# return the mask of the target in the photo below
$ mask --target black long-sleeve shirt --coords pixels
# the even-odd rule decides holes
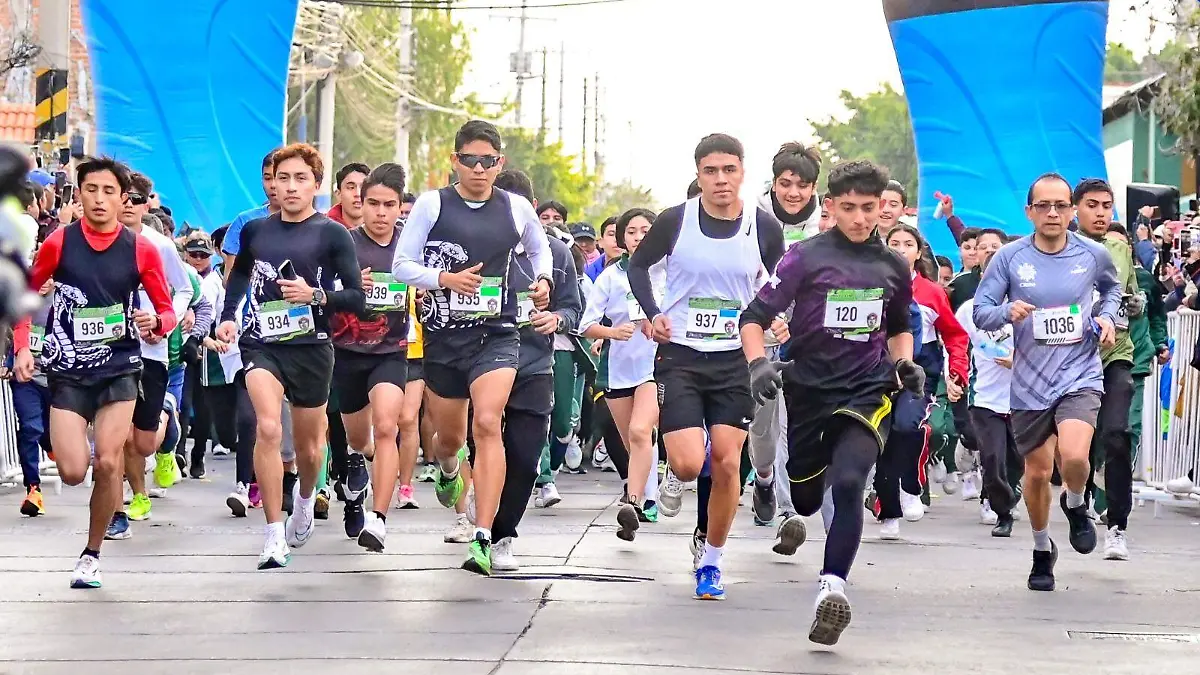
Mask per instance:
[[[628,275],[631,291],[649,319],[661,313],[653,294],[649,272],[649,268],[671,254],[682,230],[685,205],[678,205],[665,210],[659,215],[631,258]],[[762,262],[768,271],[772,272],[784,253],[783,228],[773,214],[748,202],[745,208],[757,208],[757,235]],[[701,201],[698,217],[701,233],[713,239],[731,239],[740,229],[741,217],[731,220],[717,218],[707,213]]]
[[[252,221],[245,226],[240,235],[240,247],[234,262],[221,315],[222,322],[235,320],[238,305],[249,291],[247,306],[243,316],[241,343],[265,343],[309,344],[330,342],[330,316],[334,311],[362,312],[366,306],[355,249],[349,234],[344,227],[318,212],[299,222],[284,222],[279,214]],[[325,306],[299,306],[283,302],[279,268],[286,261],[290,261],[297,277],[303,279],[311,287],[324,289],[327,295]],[[341,289],[335,289],[335,279],[341,282]]]

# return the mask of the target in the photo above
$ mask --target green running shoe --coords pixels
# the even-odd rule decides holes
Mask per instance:
[[[465,489],[465,481],[462,475],[461,468],[467,460],[467,450],[464,446],[458,453],[459,471],[452,479],[446,476],[439,468],[435,482],[435,491],[440,504],[447,508],[453,508],[462,495]]]
[[[143,494],[138,494],[134,496],[125,512],[131,521],[142,521],[150,519],[152,506],[151,501],[147,495]]]
[[[468,551],[468,558],[463,564],[461,568],[483,576],[490,576],[492,571],[491,550],[491,543],[480,534],[477,534],[474,540],[469,544]]]
[[[656,523],[658,520],[658,509],[657,504],[653,501],[646,501],[639,515],[639,521],[650,523]]]
[[[168,453],[156,453],[156,465],[154,471],[154,477],[159,487],[166,488],[171,488],[176,482],[178,467],[176,463],[174,452]]]

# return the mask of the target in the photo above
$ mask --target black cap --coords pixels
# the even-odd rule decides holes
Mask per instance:
[[[196,237],[190,239],[185,243],[184,248],[185,252],[191,253],[193,252],[213,255],[213,249],[207,237]]]
[[[588,238],[594,240],[598,239],[594,227],[587,223],[583,222],[579,222],[571,226],[570,231],[571,235],[575,238]]]

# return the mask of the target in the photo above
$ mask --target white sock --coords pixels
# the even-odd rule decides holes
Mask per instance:
[[[265,529],[266,536],[270,538],[274,536],[282,539],[285,535],[284,522],[277,522],[275,523],[267,523]]]
[[[723,553],[723,547],[717,547],[706,542],[700,563],[700,567],[713,566],[720,570],[721,564]]]
[[[1052,547],[1048,529],[1047,527],[1046,529],[1033,531],[1034,545],[1034,551],[1051,551]]]
[[[765,476],[764,476],[756,471],[755,475],[755,479],[758,485],[764,487],[773,484],[774,479],[773,472],[769,473]]]
[[[491,531],[487,528],[477,527],[475,530],[474,538],[478,539],[481,534],[485,540],[491,542]]]
[[[457,477],[461,468],[461,464],[458,459],[458,455],[456,453],[452,458],[445,460],[439,460],[438,464],[441,471],[446,478],[451,479]],[[453,462],[453,470],[447,470],[446,466],[451,466],[449,462]]]
[[[1064,488],[1066,495],[1066,504],[1067,508],[1076,508],[1084,504],[1084,495],[1082,492],[1078,493],[1073,492],[1068,488]]]
[[[315,497],[315,490],[308,497],[304,497],[299,490],[295,505],[296,509],[305,513],[312,513],[314,509]]]

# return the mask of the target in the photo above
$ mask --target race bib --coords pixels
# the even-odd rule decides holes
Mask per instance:
[[[688,302],[687,323],[685,334],[687,338],[703,340],[726,340],[738,338],[738,324],[741,310],[739,302],[712,298],[690,298]]]
[[[1114,327],[1120,331],[1128,331],[1129,327],[1129,321],[1128,312],[1126,304],[1131,296],[1124,295],[1120,303],[1116,314]],[[1093,304],[1094,306],[1093,313],[1098,311],[1101,300],[1100,291],[1093,289]]]
[[[365,291],[367,308],[372,312],[381,313],[407,311],[407,285],[397,281],[391,273],[371,273],[372,284],[370,289]]]
[[[632,292],[630,292],[626,295],[627,311],[630,323],[647,319],[644,311],[640,304],[635,298]]]
[[[839,338],[855,341],[865,341],[882,325],[883,303],[883,288],[873,288],[871,289],[838,289],[829,291],[826,298],[824,318],[824,327]]]
[[[502,306],[502,277],[484,277],[480,288],[475,295],[463,295],[453,291],[449,292],[450,298],[449,307],[452,312],[472,318],[482,318],[498,316]]]
[[[30,331],[29,340],[29,348],[32,356],[36,357],[40,356],[44,344],[45,328],[41,326],[32,326]]]
[[[516,319],[518,326],[525,326],[531,324],[531,315],[535,310],[533,302],[531,298],[531,292],[517,292],[518,302],[516,312]]]
[[[298,305],[282,300],[264,303],[259,309],[259,333],[264,342],[279,342],[289,340],[299,336],[313,332],[314,326],[312,311],[310,305]]]
[[[77,342],[94,343],[102,343],[123,338],[125,334],[125,319],[124,308],[120,303],[111,306],[100,308],[88,307],[77,310],[73,319],[74,338]]]
[[[1034,322],[1033,327],[1035,340],[1045,345],[1066,345],[1080,343],[1083,338],[1084,322],[1087,318],[1083,316],[1079,305],[1071,305],[1042,309],[1035,309],[1033,313]]]

